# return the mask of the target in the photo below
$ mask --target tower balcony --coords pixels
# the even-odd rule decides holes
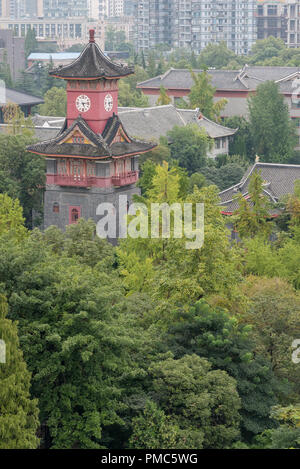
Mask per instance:
[[[137,182],[139,173],[138,171],[130,171],[123,174],[116,176],[112,176],[111,180],[113,186],[123,186],[135,183]]]
[[[67,175],[47,174],[47,178],[46,183],[50,185],[51,184],[62,186],[75,187],[101,187],[103,188],[115,186],[116,187],[120,187],[136,183],[138,179],[139,171],[130,171],[120,175],[104,178],[94,176],[90,176],[86,177],[82,176]]]

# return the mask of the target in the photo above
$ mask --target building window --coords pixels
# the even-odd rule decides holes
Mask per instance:
[[[53,212],[55,213],[59,213],[59,205],[56,201],[53,205]]]
[[[135,158],[133,158],[135,157],[131,158],[131,171],[135,171]]]
[[[69,224],[76,224],[80,218],[80,215],[81,211],[80,207],[76,206],[70,206],[69,209]]]

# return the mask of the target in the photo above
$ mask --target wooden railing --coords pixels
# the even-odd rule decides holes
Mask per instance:
[[[47,184],[51,184],[63,186],[78,187],[109,187],[114,186],[118,187],[128,185],[137,182],[138,178],[138,171],[130,171],[126,173],[119,175],[106,178],[102,178],[94,176],[84,177],[64,175],[59,175],[47,174]]]

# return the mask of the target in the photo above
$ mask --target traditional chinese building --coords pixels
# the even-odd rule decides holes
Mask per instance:
[[[70,64],[58,68],[50,72],[53,76],[67,81],[67,116],[63,127],[56,137],[30,146],[29,151],[45,156],[47,164],[46,188],[44,198],[44,229],[53,224],[63,229],[66,225],[77,222],[80,217],[87,219],[92,218],[97,222],[99,218],[96,214],[97,206],[103,202],[113,203],[117,211],[119,194],[128,195],[128,200],[139,191],[135,185],[138,179],[138,156],[152,149],[156,144],[135,140],[129,136],[118,116],[118,80],[134,73],[134,68],[115,63],[106,57],[95,42],[93,29],[91,30],[89,43],[78,58]]]

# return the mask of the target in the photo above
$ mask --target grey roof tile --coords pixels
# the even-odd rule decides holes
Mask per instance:
[[[6,94],[6,101],[7,102],[3,103],[0,102],[0,106],[5,104],[12,103],[16,104],[20,106],[25,105],[36,105],[44,103],[44,101],[42,98],[23,92],[9,88],[6,88],[5,92]]]
[[[220,204],[225,212],[233,213],[238,207],[238,203],[234,198],[239,192],[244,196],[248,194],[248,188],[251,176],[254,171],[259,171],[265,183],[264,190],[265,195],[273,202],[278,202],[283,196],[294,193],[294,185],[296,180],[300,180],[300,165],[294,165],[271,163],[264,163],[260,162],[255,164],[248,169],[240,183],[219,193],[221,200]]]
[[[212,77],[212,85],[218,90],[246,91],[251,90],[255,90],[261,83],[269,80],[273,80],[278,82],[282,92],[292,92],[293,75],[299,73],[300,77],[300,67],[294,67],[250,66],[246,65],[242,70],[208,70],[209,75]],[[147,80],[138,84],[137,88],[152,88],[157,89],[162,86],[168,89],[190,90],[193,85],[193,81],[189,69],[175,69],[171,68],[165,74]],[[201,73],[203,70],[194,70],[195,73]],[[287,81],[282,81],[289,77],[291,78]]]
[[[124,126],[128,131],[130,135],[140,138],[159,141],[160,136],[166,136],[169,131],[175,126],[183,127],[191,123],[196,123],[200,128],[205,129],[210,138],[215,138],[228,136],[236,134],[236,129],[230,129],[214,122],[203,116],[198,117],[198,113],[194,110],[186,110],[176,109],[171,103],[170,105],[151,107],[152,108],[119,109],[119,116]]]
[[[73,79],[90,78],[94,79],[106,77],[106,78],[123,77],[134,73],[134,67],[124,65],[120,63],[116,63],[110,60],[101,50],[95,42],[89,42],[78,58],[70,64],[63,66],[61,66],[49,72],[50,75],[56,76],[65,79]]]
[[[36,143],[27,147],[27,150],[33,152],[44,155],[59,156],[63,155],[81,157],[99,158],[118,157],[133,154],[144,153],[150,150],[156,146],[154,143],[138,141],[132,139],[128,142],[120,142],[113,143],[114,138],[118,129],[121,124],[117,116],[108,120],[106,127],[102,135],[95,133],[88,125],[82,117],[78,117],[68,129],[65,123],[58,134],[53,138]],[[81,132],[91,142],[90,144],[70,143],[64,142],[76,127],[78,127]]]

